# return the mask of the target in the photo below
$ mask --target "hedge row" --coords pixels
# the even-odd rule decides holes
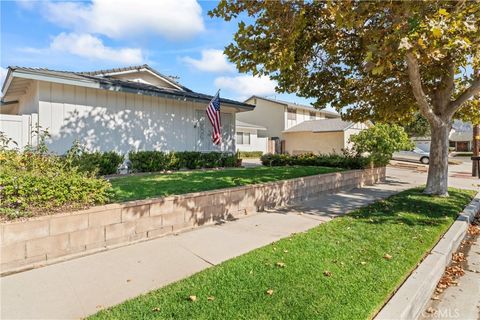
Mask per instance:
[[[178,170],[183,168],[192,169],[226,167],[235,167],[237,164],[237,157],[235,154],[223,152],[210,152],[206,153],[198,152],[173,152],[151,151],[141,151],[133,152],[129,152],[130,169],[135,172],[153,172],[167,170]]]
[[[238,151],[239,157],[240,158],[260,158],[263,154],[263,152],[261,151]]]
[[[340,155],[336,154],[329,154],[317,155],[310,153],[298,155],[280,154],[266,154],[261,157],[262,164],[266,166],[290,166],[294,165],[305,166],[315,166],[334,167],[348,169],[362,169],[370,166],[370,158],[366,157],[358,156],[347,154]]]

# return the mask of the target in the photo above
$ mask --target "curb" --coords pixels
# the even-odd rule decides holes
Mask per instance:
[[[374,320],[409,319],[417,319],[421,314],[428,303],[433,292],[437,284],[451,260],[452,255],[458,248],[461,242],[465,236],[469,225],[480,210],[480,193],[479,191],[470,203],[459,215],[456,220],[431,251],[426,257],[411,274],[375,317]]]

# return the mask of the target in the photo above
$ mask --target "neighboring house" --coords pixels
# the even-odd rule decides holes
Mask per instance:
[[[267,128],[261,132],[261,137],[276,138],[283,140],[283,132],[288,129],[304,121],[331,118],[337,118],[341,117],[338,113],[325,110],[318,110],[310,106],[301,105],[284,101],[272,99],[256,96],[252,96],[244,102],[255,105],[255,110],[237,115],[237,119],[243,122],[249,123]]]
[[[337,118],[335,119],[309,120],[303,122],[284,131],[283,136],[285,140],[285,152],[291,154],[314,153],[318,154],[337,153],[342,153],[342,149],[348,149],[350,146],[349,139],[352,134],[357,134],[362,130],[366,129],[373,125],[369,122],[363,123],[356,123],[345,121]]]
[[[32,140],[30,132],[37,124],[43,129],[47,129],[51,136],[47,144],[54,152],[63,153],[68,150],[76,138],[90,150],[108,151],[113,150],[123,153],[135,150],[190,151],[235,151],[235,127],[236,113],[254,110],[254,105],[221,98],[222,143],[218,146],[213,145],[211,141],[212,128],[206,116],[205,110],[212,96],[193,91],[146,65],[130,67],[90,72],[73,72],[21,67],[9,67],[6,79],[2,88],[3,96],[0,108],[0,130],[18,141],[21,147]]]
[[[458,152],[467,152],[472,151],[473,143],[473,127],[471,123],[467,122],[463,122],[459,120],[455,120],[452,127],[449,137],[449,146],[454,149]]]
[[[268,153],[268,137],[259,137],[257,132],[268,130],[264,127],[251,124],[236,120],[236,147],[237,151],[260,151],[263,153]]]

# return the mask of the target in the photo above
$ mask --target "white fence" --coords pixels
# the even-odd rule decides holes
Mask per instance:
[[[36,136],[34,133],[38,123],[38,114],[24,115],[12,115],[0,114],[0,130],[7,138],[11,139],[8,145],[9,148],[18,148],[22,149],[27,145],[36,145],[37,142],[35,138]]]

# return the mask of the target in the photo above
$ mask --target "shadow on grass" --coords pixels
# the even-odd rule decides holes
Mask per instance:
[[[422,194],[423,188],[416,188],[403,192],[403,197],[390,197],[376,202],[367,207],[359,209],[349,215],[361,222],[372,224],[403,224],[411,226],[417,225],[434,226],[443,224],[442,219],[455,219],[459,213],[457,208],[471,200],[471,195],[467,194],[456,189],[449,189],[450,197],[446,198]]]

